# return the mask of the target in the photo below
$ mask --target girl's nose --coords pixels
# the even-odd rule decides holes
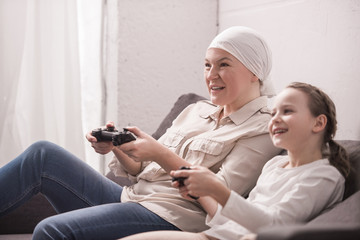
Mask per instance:
[[[271,119],[271,122],[277,123],[281,121],[281,119],[278,113],[275,114],[274,113]]]

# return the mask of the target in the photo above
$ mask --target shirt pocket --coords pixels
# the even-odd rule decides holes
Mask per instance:
[[[164,138],[162,144],[166,146],[167,148],[172,149],[177,149],[182,141],[185,137],[181,134],[177,132],[169,132],[168,134],[167,132],[165,139]]]
[[[222,151],[223,153],[224,146],[224,142],[215,141],[210,139],[194,139],[189,146],[189,148],[186,159],[193,164],[198,165],[209,167],[215,164],[220,161],[222,161],[221,156]]]

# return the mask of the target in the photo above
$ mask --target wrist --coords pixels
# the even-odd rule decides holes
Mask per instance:
[[[215,190],[212,194],[211,196],[220,204],[224,207],[229,198],[231,193],[231,190],[224,185],[219,181],[217,181],[217,183],[214,187],[213,189]]]

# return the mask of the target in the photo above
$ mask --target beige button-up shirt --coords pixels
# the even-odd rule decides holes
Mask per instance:
[[[215,172],[227,187],[245,197],[255,185],[257,179],[265,163],[281,151],[274,147],[268,134],[267,125],[271,117],[267,108],[267,97],[259,97],[232,114],[220,120],[218,118],[222,108],[207,101],[200,101],[187,107],[174,121],[172,125],[158,141],[166,146],[191,164],[204,166]],[[199,203],[182,198],[177,189],[171,187],[171,177],[155,162],[143,163],[143,171],[136,176],[128,176],[136,183],[129,187],[124,187],[121,198],[121,202],[133,201],[138,203],[184,231],[200,232],[208,228],[205,223],[206,214]],[[117,175],[127,175],[115,158],[108,167]]]

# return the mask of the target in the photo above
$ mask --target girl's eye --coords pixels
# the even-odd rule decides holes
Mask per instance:
[[[284,112],[284,114],[288,114],[294,112],[290,109],[285,109]]]
[[[270,113],[272,118],[273,117],[277,114],[275,113],[277,112],[273,111]]]

